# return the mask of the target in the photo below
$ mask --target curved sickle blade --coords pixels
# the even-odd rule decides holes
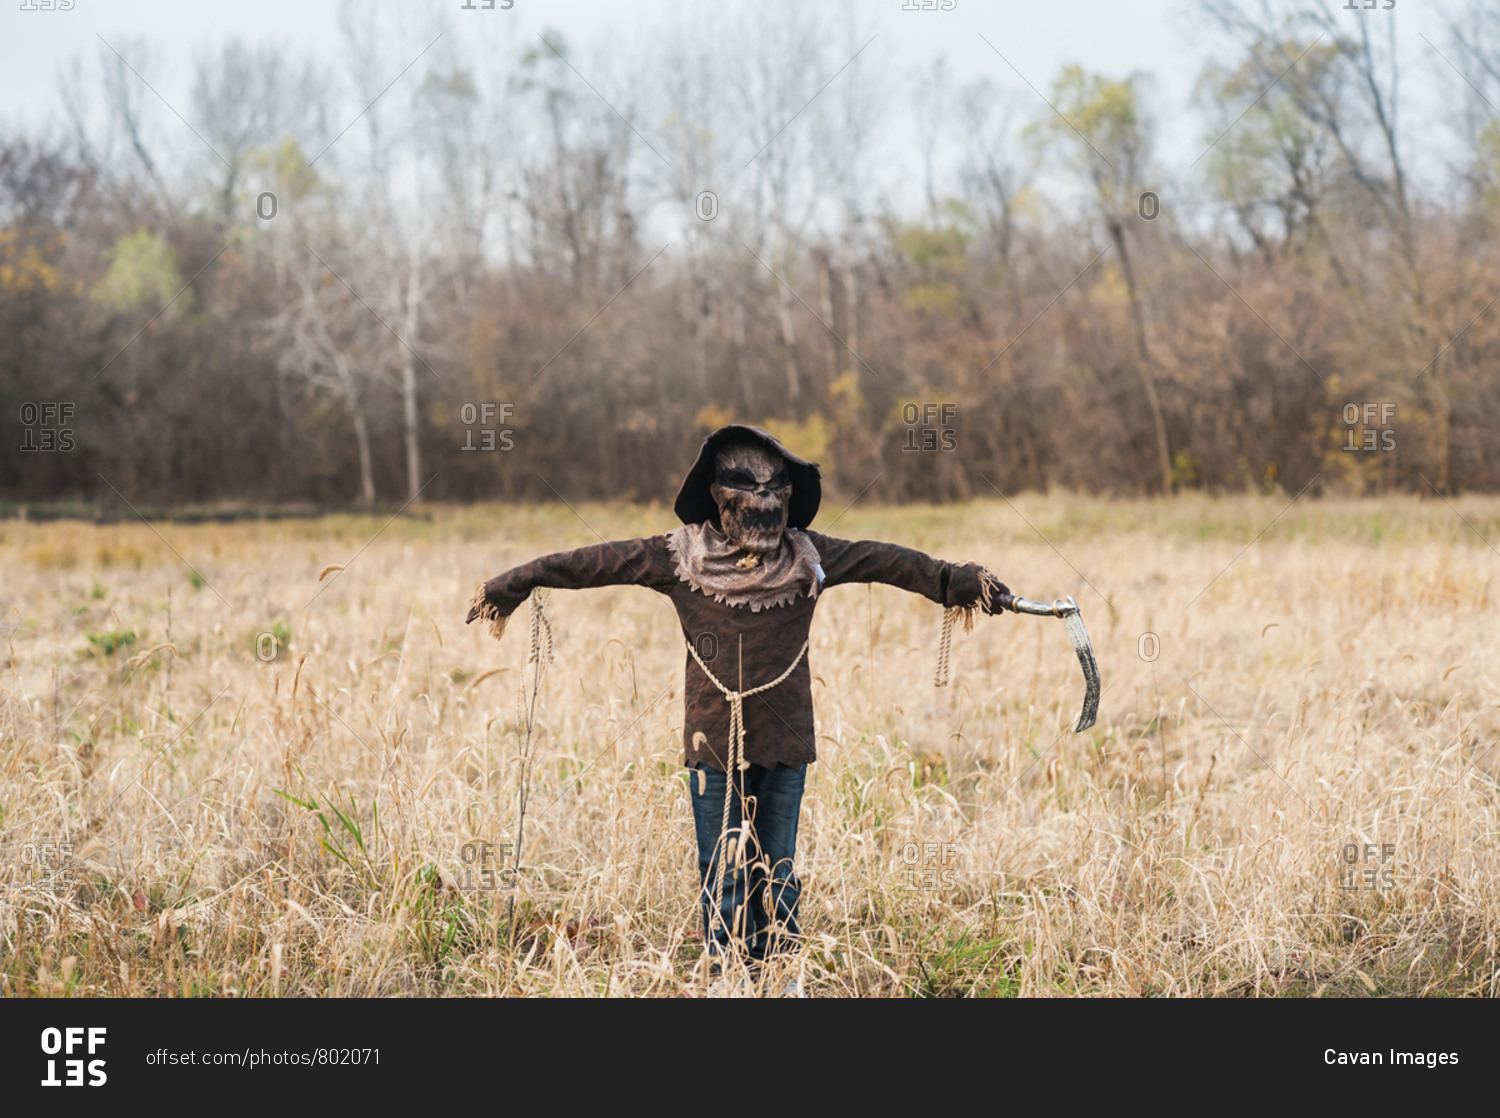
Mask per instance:
[[[1094,725],[1097,715],[1101,692],[1099,671],[1091,643],[1075,601],[1070,597],[1066,600],[1074,608],[1064,617],[1066,629],[1082,667],[1086,685],[1086,692],[1081,712],[1074,732],[1079,733]]]

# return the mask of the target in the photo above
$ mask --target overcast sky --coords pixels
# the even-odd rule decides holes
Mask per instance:
[[[921,0],[864,0],[856,9],[876,39],[867,50],[901,77],[943,54],[960,82],[983,74],[1031,99],[1038,111],[1047,111],[1036,89],[1046,91],[1062,66],[1074,62],[1116,78],[1138,70],[1152,74],[1161,160],[1182,173],[1204,149],[1206,122],[1191,106],[1192,85],[1214,45],[1210,27],[1191,0],[1067,0],[1063,3],[959,0],[951,12],[902,9]],[[333,59],[340,46],[336,0],[262,0],[233,4],[176,0],[78,0],[70,11],[22,10],[22,6],[67,0],[0,0],[0,120],[34,126],[56,110],[59,69],[75,58],[96,69],[102,42],[145,38],[161,52],[161,97],[186,115],[192,60],[232,36],[290,43]],[[582,60],[598,60],[616,50],[649,59],[653,32],[675,20],[682,0],[516,0],[510,11],[463,10],[464,0],[409,0],[407,8],[425,6],[447,17],[450,30],[505,56],[549,26],[562,30]],[[1398,0],[1395,11],[1341,11],[1342,0],[1325,0],[1342,20],[1397,21],[1409,160],[1419,181],[1440,187],[1450,152],[1446,147],[1444,90],[1458,80],[1423,35],[1441,49],[1447,45],[1443,5],[1434,0]],[[720,0],[693,13],[699,21],[724,6]],[[841,11],[845,0],[805,0]],[[604,96],[610,96],[608,71],[597,80]],[[892,124],[897,136],[911,124]],[[411,43],[413,57],[424,44]]]

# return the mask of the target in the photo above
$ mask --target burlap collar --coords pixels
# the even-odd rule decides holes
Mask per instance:
[[[698,591],[732,607],[749,605],[752,612],[790,603],[801,595],[816,597],[823,578],[819,552],[805,532],[790,530],[785,533],[778,549],[761,557],[758,565],[747,569],[738,565],[748,554],[734,545],[713,525],[706,522],[683,526],[665,534],[679,579]]]

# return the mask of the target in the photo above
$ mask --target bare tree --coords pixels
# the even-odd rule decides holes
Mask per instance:
[[[308,61],[298,61],[287,48],[267,44],[253,50],[237,38],[227,42],[217,53],[202,55],[196,64],[192,95],[193,114],[213,153],[200,153],[217,177],[216,196],[220,219],[230,223],[247,163],[258,151],[264,151],[289,138],[305,139],[323,101],[316,72]]]
[[[337,218],[339,199],[335,191],[300,166],[300,150],[287,151],[272,180],[284,204],[283,224],[272,228],[267,238],[278,308],[263,326],[282,377],[302,382],[315,391],[335,393],[347,410],[354,435],[359,469],[359,504],[367,509],[374,508],[376,493],[366,398],[372,375],[372,356],[380,351],[379,328],[364,307],[351,300],[337,269],[352,271],[347,238]]]
[[[1399,129],[1400,87],[1396,60],[1394,16],[1378,21],[1383,34],[1371,34],[1372,21],[1339,22],[1322,6],[1302,0],[1288,6],[1273,6],[1270,0],[1259,0],[1254,6],[1203,4],[1206,17],[1226,31],[1242,50],[1238,81],[1290,103],[1304,120],[1332,141],[1349,176],[1402,247],[1402,257],[1413,280],[1416,266],[1412,206]]]
[[[1466,171],[1474,197],[1482,203],[1500,195],[1500,113],[1495,112],[1495,105],[1500,103],[1500,10],[1482,0],[1473,0],[1466,10],[1449,21],[1449,43],[1458,65],[1462,67],[1465,79],[1458,91],[1461,99],[1460,128],[1470,157]]]
[[[890,117],[893,84],[885,79],[873,39],[856,18],[857,9],[851,4],[846,8],[840,53],[853,59],[826,93],[832,107],[826,118],[831,141],[824,147],[829,156],[825,172],[838,199],[838,260],[845,313],[843,339],[848,351],[840,357],[845,367],[854,369],[861,378],[859,296],[857,258],[866,248],[866,224],[878,186],[873,158],[878,124]]]
[[[362,188],[358,193],[372,218],[355,273],[360,286],[376,295],[381,323],[387,325],[389,365],[398,371],[408,503],[419,503],[423,486],[420,446],[419,364],[430,378],[437,375],[420,356],[424,300],[430,292],[431,276],[424,265],[423,218],[429,187],[416,103],[421,99],[422,82],[414,81],[403,96],[387,97],[392,74],[401,74],[401,64],[389,48],[392,43],[402,44],[404,50],[429,51],[443,34],[438,21],[418,16],[404,23],[398,10],[390,9],[391,25],[347,3],[339,11],[347,65],[357,101],[365,105],[362,116],[367,137],[364,160],[359,165]]]
[[[690,280],[687,296],[694,332],[694,364],[698,388],[705,397],[710,391],[709,362],[711,336],[718,316],[715,309],[724,296],[718,281],[730,264],[737,205],[738,168],[730,156],[735,119],[727,94],[721,45],[700,20],[679,29],[664,46],[660,74],[666,146],[672,165],[668,190],[676,206]]]
[[[1350,284],[1323,216],[1336,189],[1338,177],[1328,137],[1298,110],[1292,94],[1278,85],[1265,89],[1259,85],[1260,67],[1243,62],[1232,69],[1210,64],[1199,77],[1198,98],[1211,109],[1206,169],[1215,194],[1229,206],[1239,226],[1269,263],[1280,252],[1289,252],[1319,237],[1343,286]],[[1332,47],[1298,63],[1311,69],[1329,64]]]
[[[282,317],[283,338],[278,363],[283,373],[299,376],[316,388],[334,390],[342,396],[348,411],[355,436],[360,475],[360,505],[372,510],[376,501],[370,436],[360,384],[351,353],[359,329],[347,321],[353,316],[341,292],[330,292],[331,280],[317,273],[317,263],[298,261],[290,268],[301,298]]]
[[[945,135],[950,129],[956,100],[951,72],[945,56],[939,56],[913,75],[914,110],[922,156],[924,192],[929,220],[937,220],[938,202],[936,182],[939,148]]]
[[[155,188],[158,198],[169,205],[171,197],[147,136],[148,120],[155,118],[156,98],[147,87],[144,73],[154,71],[154,55],[144,43],[138,40],[121,40],[117,47],[106,43],[100,52],[107,110],[112,125],[126,141]]]
[[[812,154],[817,131],[816,118],[826,109],[816,91],[837,72],[839,64],[831,59],[824,28],[806,9],[785,5],[776,19],[757,14],[741,32],[743,47],[734,72],[736,92],[744,113],[744,129],[755,146],[747,167],[751,174],[748,188],[754,200],[751,244],[764,265],[756,278],[780,331],[787,399],[795,405],[802,395],[802,376],[798,359],[794,287],[805,234],[822,197],[815,174],[808,173],[816,164]]]
[[[1014,243],[1017,195],[1027,184],[1026,176],[1010,152],[1015,139],[1018,114],[1015,100],[987,79],[979,79],[964,86],[958,99],[958,120],[963,132],[963,155],[959,168],[959,182],[975,217],[989,235],[1001,264],[1009,266]]]
[[[1115,249],[1128,298],[1139,358],[1138,368],[1153,423],[1163,492],[1173,490],[1172,461],[1164,415],[1156,385],[1155,362],[1149,346],[1140,291],[1126,233],[1127,216],[1135,212],[1143,189],[1153,141],[1153,125],[1140,94],[1140,74],[1118,81],[1086,73],[1080,66],[1067,67],[1054,85],[1054,99],[1062,118],[1047,118],[1045,127],[1091,183],[1094,205]]]

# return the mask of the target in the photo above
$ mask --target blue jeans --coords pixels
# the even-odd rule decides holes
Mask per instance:
[[[770,956],[794,949],[800,933],[797,917],[800,883],[792,870],[806,766],[777,765],[773,770],[756,765],[737,775],[729,813],[729,837],[740,839],[743,809],[749,813],[749,826],[743,861],[737,856],[726,863],[721,904],[715,912],[714,897],[718,870],[727,774],[701,765],[689,773],[700,869],[700,899],[703,910],[705,946],[712,957],[743,953],[751,966]],[[700,773],[707,775],[699,792]]]

